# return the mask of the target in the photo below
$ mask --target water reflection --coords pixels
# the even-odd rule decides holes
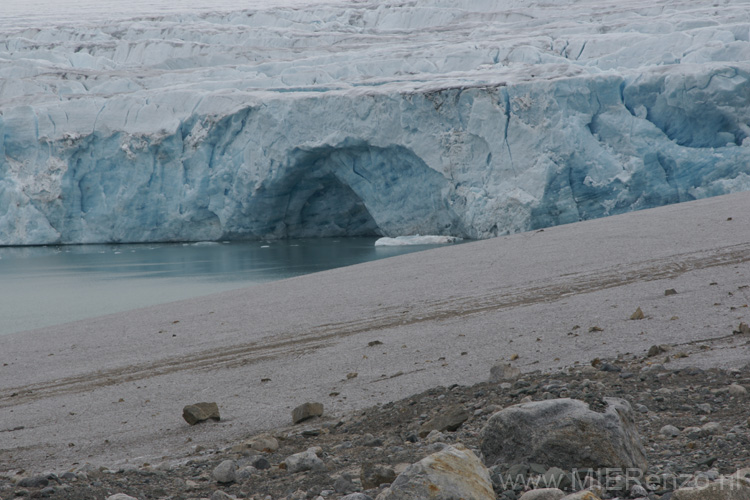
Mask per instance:
[[[218,292],[422,250],[430,246],[398,247],[374,247],[375,238],[343,238],[221,243],[157,244],[93,245],[46,247],[0,247],[0,334],[4,334]]]

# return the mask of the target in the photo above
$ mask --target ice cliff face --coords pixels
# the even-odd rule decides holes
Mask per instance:
[[[417,2],[364,0],[358,2],[299,5],[223,13],[188,13],[61,25],[0,22],[0,244],[86,243],[422,233],[480,238],[750,189],[750,2],[731,1],[716,7],[697,0],[614,2],[558,0],[523,1],[431,0]]]

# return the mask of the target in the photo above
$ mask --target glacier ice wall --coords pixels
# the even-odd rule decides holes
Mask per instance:
[[[0,245],[365,235],[439,234],[481,238],[750,189],[750,3],[733,1],[719,9],[691,0],[675,3],[631,2],[626,5],[592,1],[486,2],[468,0],[404,2],[375,0],[220,13],[164,15],[93,23],[15,28],[0,25]]]

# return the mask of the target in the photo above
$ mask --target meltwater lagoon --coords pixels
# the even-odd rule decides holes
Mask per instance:
[[[342,238],[338,239],[311,239],[217,243],[46,246],[42,247],[6,247],[0,249],[0,335],[22,331],[225,291],[427,249],[437,245],[375,246],[376,238]]]

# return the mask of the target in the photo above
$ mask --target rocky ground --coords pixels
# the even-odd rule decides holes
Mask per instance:
[[[81,463],[66,471],[13,470],[0,474],[0,499],[5,500],[18,497],[69,499],[104,499],[120,493],[139,499],[211,499],[242,498],[265,499],[341,498],[356,491],[374,498],[407,466],[450,444],[461,443],[479,455],[482,428],[493,413],[523,401],[573,397],[589,403],[592,409],[601,409],[604,397],[620,397],[630,402],[649,463],[647,477],[639,479],[650,499],[669,499],[672,490],[695,478],[711,480],[750,465],[750,398],[745,387],[750,387],[750,367],[731,371],[686,367],[676,361],[687,355],[676,348],[654,346],[647,357],[625,356],[610,360],[597,360],[554,373],[509,373],[504,380],[468,386],[437,387],[417,395],[378,406],[341,418],[317,417],[286,428],[277,429],[264,436],[252,436],[228,449],[192,448],[188,456],[155,463],[110,468]],[[548,468],[533,464],[497,464],[490,469],[498,499],[514,500],[521,496],[524,486],[500,481],[509,471],[528,480],[546,473]],[[432,418],[462,412],[468,419],[454,431],[429,429]],[[645,492],[615,481],[604,491],[603,498],[642,497]],[[288,458],[309,449],[306,466]],[[739,332],[734,336],[740,341],[749,334]],[[216,425],[211,420],[197,425]]]

